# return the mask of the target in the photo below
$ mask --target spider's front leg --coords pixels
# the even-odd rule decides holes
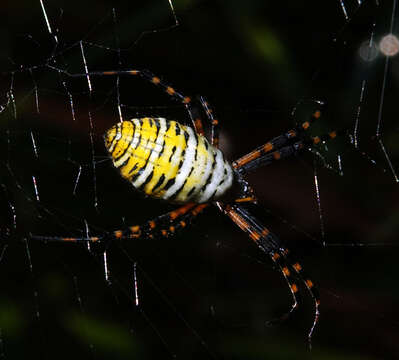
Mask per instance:
[[[312,114],[309,120],[277,137],[274,138],[233,162],[233,167],[239,171],[242,175],[253,171],[259,168],[259,167],[268,165],[276,161],[291,157],[298,154],[302,150],[307,148],[335,138],[345,132],[341,131],[332,131],[321,136],[311,136],[307,135],[307,131],[315,121],[319,119],[322,113],[318,110]]]
[[[250,237],[263,252],[267,254],[278,267],[285,279],[288,285],[293,298],[293,303],[289,312],[285,314],[276,320],[272,320],[272,324],[286,319],[292,312],[298,308],[299,297],[298,290],[298,286],[292,275],[293,273],[303,282],[314,301],[315,307],[314,320],[308,334],[309,345],[311,345],[311,340],[314,330],[319,319],[319,313],[320,299],[316,288],[312,280],[305,276],[302,265],[298,262],[290,261],[288,248],[287,250],[282,241],[274,234],[269,230],[241,204],[227,205],[220,204],[224,213],[242,230]]]

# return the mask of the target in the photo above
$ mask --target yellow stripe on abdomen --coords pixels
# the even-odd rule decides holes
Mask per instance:
[[[182,125],[175,121],[169,121],[163,118],[141,118],[119,123],[105,133],[105,143],[115,166],[120,172],[121,176],[131,182],[134,187],[149,196],[178,203],[195,202],[206,202],[217,198],[224,194],[231,186],[233,181],[233,172],[229,163],[225,160],[221,152],[208,143],[205,137],[196,134],[192,128]]]

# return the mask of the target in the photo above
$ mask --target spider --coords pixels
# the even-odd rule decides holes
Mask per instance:
[[[178,208],[140,225],[131,226],[123,230],[115,230],[102,236],[80,237],[40,236],[32,234],[30,238],[45,241],[98,242],[116,239],[131,239],[152,238],[156,236],[167,237],[186,227],[190,222],[210,205],[214,205],[253,240],[260,250],[269,256],[285,278],[291,293],[293,302],[288,313],[282,316],[279,320],[287,318],[298,306],[298,285],[295,279],[299,279],[305,286],[314,302],[314,320],[308,334],[309,345],[319,317],[320,298],[312,280],[306,276],[300,263],[291,260],[290,253],[281,240],[259,221],[248,209],[246,204],[258,206],[254,192],[245,178],[246,174],[261,167],[292,156],[306,148],[336,137],[338,133],[334,131],[319,137],[310,137],[306,132],[313,122],[320,117],[320,111],[315,111],[309,120],[258,147],[251,152],[232,162],[227,161],[219,147],[219,122],[205,98],[201,97],[196,98],[197,106],[193,106],[194,101],[147,70],[138,70],[91,72],[83,74],[72,74],[63,70],[55,69],[71,77],[135,75],[157,86],[172,98],[185,106],[192,123],[192,127],[168,119],[148,117],[133,119],[119,122],[107,131],[104,136],[105,146],[114,165],[122,177],[128,181],[139,191],[147,196],[182,205]],[[210,142],[206,139],[200,112],[201,106],[210,124],[211,130]]]

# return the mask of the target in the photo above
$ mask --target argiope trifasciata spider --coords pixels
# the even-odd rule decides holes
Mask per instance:
[[[179,208],[149,221],[143,225],[132,226],[123,230],[112,231],[101,236],[86,237],[30,236],[34,239],[49,241],[86,241],[95,242],[126,238],[130,239],[166,237],[187,226],[191,220],[211,205],[215,205],[222,213],[226,215],[256,243],[259,248],[271,258],[285,277],[293,298],[293,305],[284,318],[298,307],[298,286],[294,279],[298,278],[306,287],[314,301],[315,310],[313,324],[308,334],[309,342],[318,320],[320,300],[315,285],[304,273],[300,263],[291,261],[289,255],[289,250],[284,246],[283,242],[250,213],[245,205],[258,203],[252,189],[245,179],[246,174],[260,167],[294,155],[305,148],[337,136],[335,131],[319,137],[311,137],[305,133],[312,123],[320,117],[320,111],[315,111],[309,120],[266,143],[233,162],[227,161],[218,147],[219,141],[219,124],[207,102],[202,96],[197,99],[209,121],[211,128],[211,143],[206,139],[200,114],[200,107],[194,106],[191,98],[184,95],[148,71],[130,70],[72,74],[62,71],[70,77],[132,75],[141,77],[162,89],[172,98],[184,104],[194,128],[163,118],[138,118],[120,122],[107,131],[104,137],[106,147],[115,167],[119,170],[121,176],[127,180],[138,190],[149,196],[170,202],[181,204]]]

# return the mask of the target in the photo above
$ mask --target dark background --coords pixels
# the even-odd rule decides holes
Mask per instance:
[[[382,141],[394,167],[399,162],[397,113],[398,59],[378,56],[372,61],[362,61],[358,52],[363,42],[375,44],[390,31],[391,19],[396,20],[392,1],[346,2],[347,20],[338,1],[277,2],[273,1],[174,1],[178,26],[167,1],[78,1],[44,3],[58,45],[48,32],[39,1],[19,1],[2,3],[0,31],[2,71],[0,101],[6,108],[0,113],[1,157],[0,354],[4,359],[37,358],[62,358],[213,359],[393,359],[398,357],[397,264],[398,194],[396,183],[378,140]],[[188,121],[184,109],[141,79],[92,77],[93,93],[89,93],[86,79],[70,79],[43,65],[47,64],[76,73],[84,72],[80,44],[81,40],[89,70],[149,69],[189,96],[204,95],[210,101],[222,125],[221,147],[229,159],[235,159],[307,118],[318,106],[315,101],[324,101],[322,120],[311,129],[317,135],[332,129],[348,129],[350,134],[359,120],[359,150],[354,149],[347,136],[318,150],[331,169],[310,153],[261,169],[248,177],[265,209],[264,221],[294,251],[321,292],[321,318],[313,339],[313,351],[308,351],[306,337],[313,320],[313,305],[306,291],[301,292],[303,301],[297,313],[280,326],[266,327],[265,323],[288,310],[291,299],[287,285],[268,259],[228,220],[213,207],[196,220],[192,227],[174,238],[110,244],[107,250],[109,281],[105,281],[102,248],[66,243],[48,243],[29,240],[29,232],[38,235],[80,236],[85,234],[85,219],[91,236],[143,222],[174,207],[141,197],[122,181],[105,158],[101,135],[118,120],[117,97],[119,93],[123,117],[158,116]],[[321,227],[314,182],[315,169],[318,176],[323,222]],[[134,265],[138,282],[139,306],[135,306]],[[344,175],[340,177],[336,155],[341,154]],[[32,176],[37,180],[39,202],[33,189]],[[72,191],[81,165],[81,172],[75,195]],[[93,148],[97,165],[94,173],[91,165]],[[32,144],[32,135],[38,150],[37,158]],[[380,119],[380,138],[375,134]],[[73,114],[69,94],[73,97]]]

